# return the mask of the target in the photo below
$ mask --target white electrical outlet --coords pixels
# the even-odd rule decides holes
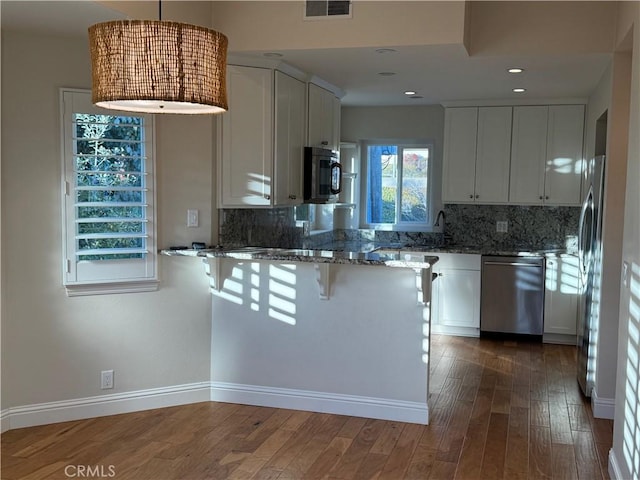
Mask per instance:
[[[496,232],[503,233],[507,233],[508,229],[508,221],[497,221],[496,224]]]
[[[199,221],[199,213],[197,209],[188,209],[187,214],[187,227],[198,227]]]
[[[101,389],[113,389],[114,387],[114,371],[112,370],[101,371]]]

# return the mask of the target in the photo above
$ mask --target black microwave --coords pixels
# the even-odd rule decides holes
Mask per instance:
[[[329,149],[314,147],[304,147],[304,153],[303,176],[303,193],[304,203],[314,203],[318,204],[329,203],[336,203],[342,187],[342,168],[337,153]]]

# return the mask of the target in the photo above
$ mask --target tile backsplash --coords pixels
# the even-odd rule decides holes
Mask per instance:
[[[511,206],[503,205],[469,205],[449,204],[444,207],[444,233],[383,231],[377,230],[334,230],[318,235],[306,235],[302,228],[296,226],[294,207],[267,209],[226,209],[222,211],[219,235],[220,243],[226,247],[247,245],[292,248],[355,248],[365,243],[392,244],[415,244],[435,246],[453,245],[478,247],[491,250],[503,250],[576,249],[580,207]],[[507,231],[503,233],[495,231],[497,221],[507,222]]]

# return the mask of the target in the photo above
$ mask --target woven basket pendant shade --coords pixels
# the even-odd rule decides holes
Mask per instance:
[[[89,36],[92,67],[92,99],[94,104],[109,109],[150,113],[208,114],[224,112],[228,109],[226,93],[226,58],[228,41],[225,35],[203,27],[168,21],[124,20],[96,24],[89,28]]]

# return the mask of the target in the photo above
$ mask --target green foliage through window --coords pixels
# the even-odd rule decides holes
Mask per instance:
[[[91,261],[116,259],[143,258],[146,253],[146,207],[144,129],[143,119],[139,117],[100,115],[77,113],[73,115],[74,127],[74,186],[76,217],[76,236],[78,259]]]

